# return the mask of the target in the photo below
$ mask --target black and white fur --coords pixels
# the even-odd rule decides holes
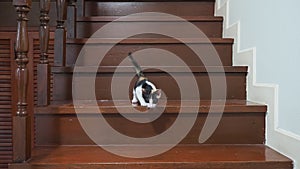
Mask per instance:
[[[156,88],[156,86],[145,77],[140,67],[134,59],[131,54],[130,52],[128,55],[128,56],[134,66],[138,79],[133,89],[133,94],[132,105],[135,106],[137,106],[139,102],[141,106],[146,106],[144,107],[153,108],[157,106],[158,100],[161,96],[161,90]]]

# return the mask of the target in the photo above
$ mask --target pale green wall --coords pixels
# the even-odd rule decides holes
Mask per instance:
[[[252,47],[256,47],[257,51],[257,63],[257,82],[262,83],[274,83],[279,85],[279,127],[285,130],[290,131],[300,136],[300,0],[294,0],[231,0],[229,8],[230,13],[229,24],[234,23],[240,19],[241,37],[241,50]]]
[[[225,37],[231,37],[235,38],[234,57],[234,63],[238,65],[248,65],[249,69],[248,81],[247,85],[248,89],[248,99],[269,105],[266,119],[266,144],[281,153],[291,158],[294,162],[295,169],[300,169],[300,95],[300,7],[300,0],[216,0],[216,14],[225,17],[224,27]]]

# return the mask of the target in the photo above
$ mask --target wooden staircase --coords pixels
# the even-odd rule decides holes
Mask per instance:
[[[286,169],[293,169],[292,161],[265,145],[265,116],[268,106],[247,101],[246,85],[247,67],[243,66],[232,66],[232,46],[235,40],[222,38],[222,32],[223,18],[214,16],[214,0],[177,1],[173,0],[155,1],[151,0],[135,1],[113,1],[77,0],[77,6],[76,29],[71,29],[76,33],[73,38],[68,38],[65,43],[66,57],[56,55],[54,59],[54,65],[51,69],[51,74],[53,78],[53,87],[51,97],[51,104],[46,106],[36,106],[34,114],[34,146],[31,157],[25,162],[11,164],[10,169],[100,169],[140,168],[155,169]],[[129,141],[116,140],[109,137],[100,137],[101,147],[95,144],[82,127],[78,116],[93,121],[99,116],[90,103],[89,95],[76,99],[84,99],[83,104],[74,106],[72,99],[72,80],[75,64],[79,70],[79,76],[84,78],[90,76],[96,65],[89,59],[89,53],[95,53],[94,49],[111,43],[119,37],[118,30],[138,28],[146,22],[165,24],[171,28],[181,24],[177,21],[160,18],[156,20],[145,20],[141,18],[130,17],[120,23],[123,28],[117,27],[114,34],[105,38],[95,37],[88,39],[96,31],[117,18],[138,12],[163,12],[182,17],[203,31],[212,44],[202,39],[195,39],[191,36],[186,35],[187,42],[201,49],[203,55],[209,57],[209,45],[213,46],[220,57],[223,66],[210,62],[207,66],[183,43],[175,39],[155,34],[143,34],[123,40],[112,48],[106,55],[97,69],[95,79],[97,104],[105,120],[117,131],[128,136],[138,138],[146,138],[155,136],[167,130],[174,124],[182,108],[182,118],[188,122],[194,109],[198,109],[194,125],[191,129],[176,146],[164,153],[156,156],[144,158],[131,158],[119,156],[104,150],[108,148],[137,154],[150,152],[154,149],[161,149],[168,145],[168,142],[153,145],[143,144],[134,144]],[[166,106],[159,105],[151,111],[141,107],[135,109],[150,112],[142,113],[133,112],[130,102],[124,98],[112,99],[111,88],[112,78],[119,63],[126,59],[128,52],[134,52],[149,48],[156,48],[170,51],[182,59],[190,68],[191,74],[180,66],[170,65],[166,62],[161,65],[153,65],[156,69],[145,69],[145,75],[160,88],[165,92]],[[181,100],[180,87],[169,73],[158,69],[162,67],[168,67],[175,77],[186,78],[193,75],[199,88],[200,100],[192,101],[193,97]],[[199,143],[199,136],[210,113],[215,117],[222,115],[222,117],[215,131],[203,145]],[[212,99],[210,78],[219,79],[224,72],[226,82],[226,98],[216,98]],[[159,112],[163,111],[160,117],[149,123],[136,123],[123,117],[120,112],[140,120],[145,120]],[[134,71],[130,64],[121,67],[122,72],[119,78],[124,79],[132,78]],[[81,60],[77,59],[84,44],[87,48],[85,55]],[[224,102],[224,111],[208,111],[213,107],[222,107]],[[76,113],[75,109],[80,109],[81,114]],[[127,90],[129,95],[132,89]],[[103,133],[111,131],[106,129]],[[129,85],[133,86],[134,80]]]

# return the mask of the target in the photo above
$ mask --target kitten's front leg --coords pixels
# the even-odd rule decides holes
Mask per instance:
[[[135,93],[137,98],[140,103],[141,106],[147,106],[148,108],[148,103],[146,103],[144,99],[142,93],[143,95],[142,91],[142,87],[140,86],[136,88]]]
[[[138,104],[138,100],[136,94],[135,89],[133,89],[133,93],[132,106],[136,107]]]

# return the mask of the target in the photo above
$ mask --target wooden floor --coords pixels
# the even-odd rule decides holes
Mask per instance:
[[[263,145],[180,145],[163,154],[149,158],[138,159],[136,158],[126,158],[114,155],[96,146],[70,146],[48,147],[39,147],[35,148],[32,158],[29,162],[33,169],[38,169],[44,167],[52,169],[64,169],[62,168],[75,169],[96,169],[103,168],[107,169],[114,168],[147,168],[151,169],[164,168],[170,168],[175,169],[179,168],[183,169],[187,168],[194,169],[199,168],[204,169],[208,168],[212,169],[258,169],[262,168],[267,169],[281,169],[290,168],[292,165],[292,161],[269,148]],[[123,151],[133,151],[137,154],[141,152],[142,146],[130,146],[126,145],[118,146],[115,145],[108,148],[116,149]],[[157,145],[153,147],[147,146],[149,151],[164,147]],[[143,153],[148,150],[143,148]]]

